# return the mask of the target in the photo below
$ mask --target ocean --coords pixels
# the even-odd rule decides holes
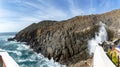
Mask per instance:
[[[65,67],[65,65],[60,65],[60,64],[56,62],[55,63],[53,59],[49,60],[42,55],[40,54],[38,54],[35,52],[28,46],[23,43],[15,41],[7,41],[8,38],[14,37],[16,33],[12,32],[8,32],[10,33],[0,33],[0,49],[7,51],[12,58],[17,62],[20,67]]]

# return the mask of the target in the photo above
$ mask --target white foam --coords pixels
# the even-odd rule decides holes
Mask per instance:
[[[37,54],[38,53],[34,52],[33,55],[32,55],[27,59],[19,59],[18,62],[22,62],[29,61],[40,61],[36,63],[38,64],[36,64],[37,66],[38,67],[44,67],[42,66],[47,65],[49,67],[67,67],[64,65],[62,65],[54,61],[53,59],[49,60],[49,59],[44,57],[41,53]],[[19,50],[27,50],[34,51],[31,49],[29,49],[31,48],[26,45],[22,44],[16,49]],[[43,64],[39,64],[42,62],[45,62]],[[37,60],[36,59],[37,57]]]
[[[99,32],[95,34],[95,38],[92,38],[92,39],[88,41],[88,48],[90,52],[90,54],[94,53],[95,50],[97,45],[100,43],[105,42],[103,41],[107,41],[108,37],[107,36],[107,32],[105,28],[105,23],[104,25],[101,21],[100,23],[99,26],[100,24]]]
[[[54,61],[52,57],[50,60],[48,58],[44,58],[45,62],[46,60],[45,64],[49,66],[47,67],[66,67],[66,65],[62,65],[57,62]]]
[[[37,60],[27,59],[20,59],[16,62],[25,62],[29,61],[32,62]]]
[[[30,48],[30,47],[23,44],[19,44],[17,50],[26,50]]]
[[[17,58],[14,58],[19,63],[19,62],[29,62],[29,61],[32,62],[32,61],[36,61],[37,62],[35,66],[37,66],[37,67],[43,67],[45,65],[49,67],[66,67],[65,65],[62,65],[54,61],[53,59],[50,60],[48,58],[45,58],[42,54],[39,53],[38,55],[36,52],[33,52],[33,54],[27,57],[26,59],[23,59],[19,57],[22,56],[22,53],[21,53],[22,50],[27,50],[29,52],[29,51],[33,51],[33,49],[32,49],[30,47],[24,44],[25,43],[17,42],[17,41],[11,41],[11,42],[6,43],[6,45],[10,45],[11,44],[12,45],[13,44],[13,46],[16,46],[17,45],[17,47],[16,50],[8,50],[6,49],[4,51],[11,52],[11,53],[15,53],[18,56]],[[21,67],[26,67],[30,65],[26,65],[23,63],[23,64],[20,64]],[[30,67],[34,67],[34,65],[33,66],[32,65]],[[39,64],[43,62],[43,64]],[[14,44],[13,43],[14,43]]]
[[[13,51],[7,50],[7,52],[15,53],[16,55],[21,56],[22,56],[22,53],[19,51]]]

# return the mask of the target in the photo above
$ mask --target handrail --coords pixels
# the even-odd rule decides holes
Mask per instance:
[[[116,67],[112,62],[107,56],[102,47],[98,45],[97,47],[96,45],[96,48],[93,59],[93,67]]]
[[[0,52],[1,58],[2,61],[4,66],[2,67],[19,67],[19,66],[9,54],[5,51],[4,52]]]

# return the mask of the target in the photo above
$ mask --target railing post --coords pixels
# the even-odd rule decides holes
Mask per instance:
[[[118,57],[118,67],[119,67],[119,55]]]

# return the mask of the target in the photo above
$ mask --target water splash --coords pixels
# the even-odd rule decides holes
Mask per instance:
[[[92,52],[93,54],[96,48],[97,45],[98,47],[98,44],[108,40],[107,32],[105,28],[105,24],[101,22],[98,24],[100,25],[99,32],[97,33],[95,33],[95,38],[92,38],[92,39],[88,41],[88,48],[91,56]]]

